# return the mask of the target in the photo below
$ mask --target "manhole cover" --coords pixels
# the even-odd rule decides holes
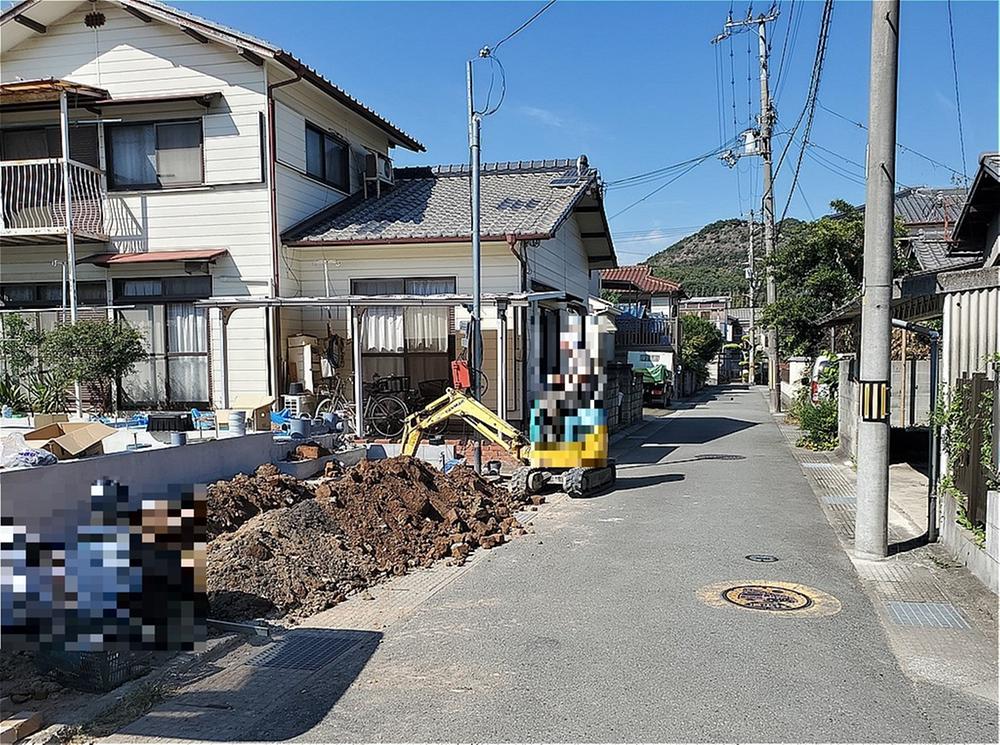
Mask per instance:
[[[725,590],[721,595],[725,600],[736,605],[751,609],[773,611],[787,611],[800,610],[810,607],[813,601],[810,597],[799,591],[775,585],[739,585]]]
[[[771,563],[776,562],[779,560],[777,556],[765,554],[750,554],[745,556],[745,559],[755,562],[764,563]]]

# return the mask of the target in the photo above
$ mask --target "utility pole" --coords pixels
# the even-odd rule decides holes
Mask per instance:
[[[750,326],[749,367],[748,382],[752,387],[756,382],[756,337],[755,290],[756,275],[755,266],[755,248],[754,241],[755,213],[751,210],[749,220],[748,268],[747,273],[748,291],[748,303],[750,311]]]
[[[469,356],[472,375],[471,383],[473,395],[477,401],[481,401],[482,340],[481,329],[481,249],[480,222],[480,169],[481,165],[480,150],[480,116],[476,112],[474,106],[473,79],[473,60],[468,60],[467,66],[468,110],[469,125],[471,214],[471,235],[473,274],[473,307],[469,327]],[[481,441],[477,432],[474,436],[474,467],[477,473],[481,473],[482,462]],[[488,47],[479,52],[481,57],[489,56]]]
[[[889,398],[893,243],[899,15],[899,0],[874,0],[872,14],[866,201],[865,210],[860,358],[860,407],[857,437],[857,506],[855,532],[855,550],[859,555],[880,558],[887,555],[888,465],[890,431],[888,405]]]
[[[739,32],[756,26],[759,43],[760,95],[759,134],[754,138],[756,150],[755,154],[761,156],[763,164],[762,217],[765,256],[768,260],[766,275],[766,301],[769,306],[776,301],[776,286],[769,261],[773,254],[775,233],[771,137],[773,124],[775,118],[769,92],[769,78],[766,24],[778,18],[779,12],[775,9],[754,19],[750,15],[742,21],[734,21],[730,15],[721,34],[714,39],[712,43],[717,43]],[[780,382],[778,371],[778,340],[777,329],[772,326],[765,330],[765,346],[768,358],[768,383],[770,408],[773,413],[781,411]],[[726,161],[736,164],[731,153]]]

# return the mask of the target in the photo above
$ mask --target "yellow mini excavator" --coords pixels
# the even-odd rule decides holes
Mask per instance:
[[[406,419],[402,435],[402,454],[414,456],[425,434],[452,417],[459,418],[488,440],[501,446],[522,465],[512,475],[510,487],[512,495],[522,499],[541,490],[548,484],[559,484],[570,497],[583,497],[612,486],[615,481],[615,466],[613,461],[607,459],[597,467],[568,467],[562,468],[538,467],[539,460],[533,452],[532,444],[522,432],[501,418],[480,402],[464,393],[450,388],[443,395]]]

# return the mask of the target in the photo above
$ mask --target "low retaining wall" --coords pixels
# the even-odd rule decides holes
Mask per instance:
[[[275,442],[269,432],[202,442],[191,442],[183,446],[121,452],[33,468],[0,470],[1,514],[45,539],[62,540],[67,526],[76,526],[90,517],[90,485],[98,479],[112,479],[129,488],[130,498],[165,494],[169,486],[200,484],[231,478],[238,473],[249,473],[262,463],[277,463],[284,460],[298,442]],[[331,436],[312,438],[321,444],[330,445]]]
[[[956,522],[958,507],[953,497],[946,493],[940,494],[941,511],[940,542],[983,583],[992,593],[997,594],[1000,581],[1000,535],[998,535],[998,525],[1000,518],[1000,492],[988,492],[987,501],[987,512],[986,545],[984,549],[976,545],[973,534]]]

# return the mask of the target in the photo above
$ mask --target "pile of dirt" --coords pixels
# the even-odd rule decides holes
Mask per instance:
[[[220,481],[209,485],[207,495],[207,537],[209,541],[224,533],[235,530],[253,517],[267,511],[292,505],[313,496],[311,490],[296,478],[282,473],[272,464],[263,464],[257,468],[253,475],[240,474],[229,481]]]
[[[50,675],[40,672],[34,661],[34,655],[30,652],[18,650],[1,650],[0,655],[0,696],[14,706],[33,700],[41,700],[63,691],[63,686]],[[5,711],[4,716],[11,712]]]
[[[244,521],[235,531],[219,535],[209,542],[207,583],[213,618],[240,620],[256,617],[307,616],[342,601],[348,594],[386,578],[446,557],[459,564],[477,547],[492,548],[525,531],[513,515],[519,506],[505,489],[498,489],[465,467],[444,474],[418,459],[405,457],[376,461],[364,461],[346,471],[342,476],[321,482],[314,490],[315,499],[301,499],[288,506],[273,508]],[[209,502],[209,523],[220,524]],[[215,484],[218,493],[229,493],[231,487]]]

